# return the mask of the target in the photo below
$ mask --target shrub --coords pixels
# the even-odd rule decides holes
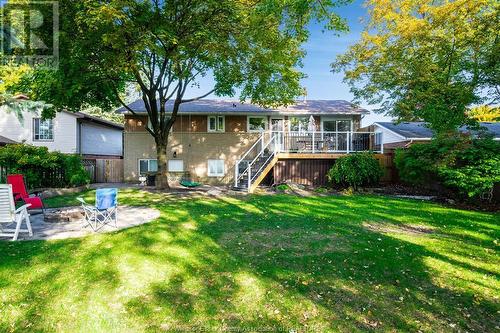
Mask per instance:
[[[321,187],[314,189],[314,191],[315,193],[324,194],[328,193],[328,188],[322,187]]]
[[[83,165],[81,157],[78,155],[65,155],[65,176],[66,184],[73,186],[79,186],[88,184],[90,181],[90,177]]]
[[[371,153],[357,153],[344,156],[338,159],[334,165],[329,171],[327,177],[333,183],[345,187],[352,187],[355,191],[361,186],[373,185],[378,183],[383,174],[383,171],[377,159]]]
[[[416,144],[407,149],[397,151],[395,161],[401,180],[412,185],[429,185],[436,183],[456,190],[462,195],[471,198],[492,191],[494,184],[500,182],[500,143],[489,138],[474,138],[462,135],[435,139],[427,144]]]
[[[57,152],[49,152],[46,147],[39,147],[23,144],[13,144],[0,148],[0,165],[7,170],[9,174],[19,173],[24,175],[26,180],[27,186],[31,188],[76,186],[88,184],[90,179],[82,164],[80,156],[76,155],[68,155]],[[2,183],[6,179],[0,179]]]

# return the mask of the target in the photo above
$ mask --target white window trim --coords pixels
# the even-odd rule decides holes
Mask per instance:
[[[37,118],[32,118],[32,138],[33,142],[54,142],[55,140],[55,132],[54,125],[55,127],[54,120],[52,119],[43,119],[39,117],[35,117]],[[38,120],[39,120],[39,130],[40,128],[40,123],[43,121],[50,121],[52,124],[52,139],[36,139],[35,136],[36,135],[35,130],[35,121]]]
[[[207,117],[207,128],[208,132],[225,132],[225,116],[215,115],[210,115],[208,116]],[[210,129],[210,120],[211,118],[215,118],[216,129]],[[222,128],[219,128],[219,121],[218,123],[219,118],[221,118],[223,119],[222,124]]]
[[[276,117],[271,117],[269,125],[269,130],[272,131],[274,130],[272,128],[272,120],[280,120],[282,121],[282,125],[283,127],[281,131],[274,131],[275,132],[280,132],[284,133],[286,129],[286,122],[284,117],[279,117],[280,116]]]
[[[225,176],[225,160],[221,159],[209,159],[207,162],[207,176],[210,177],[221,177]],[[220,173],[213,174],[210,172],[210,168],[209,166],[210,162],[216,162],[218,161],[222,161],[223,168],[222,173],[218,174]]]
[[[291,133],[293,132],[304,133],[308,132],[308,128],[300,128],[299,126],[299,130],[293,130],[292,132],[291,125],[291,119],[294,118],[302,118],[307,120],[305,121],[308,121],[308,117],[306,116],[289,116],[287,121],[288,123],[288,132]]]
[[[269,129],[269,125],[268,118],[267,116],[247,116],[247,132],[254,133],[260,133],[265,132]],[[250,127],[250,118],[257,118],[264,119],[265,128],[260,130],[251,130]]]
[[[184,161],[180,159],[170,159],[172,160],[168,160],[168,172],[184,172]],[[182,167],[181,170],[171,170],[171,165],[170,163],[172,162],[180,162],[182,163]]]
[[[146,127],[150,129],[152,131],[154,130],[152,125],[151,118],[148,114]],[[168,117],[167,116],[166,121],[168,121],[170,117]],[[173,126],[171,129],[171,132],[173,132]]]
[[[153,161],[157,161],[157,159],[145,158],[141,158],[143,159],[138,159],[138,170],[137,168],[139,176],[144,176],[141,173],[140,165],[141,161],[148,161],[148,169],[147,173],[153,172],[155,171],[149,171],[150,169],[150,161],[155,160]]]
[[[344,118],[326,117],[321,117],[321,131],[324,132],[325,132],[324,127],[324,121],[349,121],[350,123],[350,132],[353,132],[354,120],[355,119],[348,118]]]

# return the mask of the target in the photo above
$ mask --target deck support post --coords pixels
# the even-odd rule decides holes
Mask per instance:
[[[239,165],[240,161],[236,161],[235,168],[235,187],[238,187],[238,183],[239,169]]]
[[[312,152],[314,155],[315,151],[315,131],[313,131],[312,134]]]
[[[381,154],[384,154],[384,146],[383,133],[380,133],[380,140],[381,144],[380,142],[381,148]]]
[[[251,186],[251,166],[249,163],[247,171],[248,175],[248,182],[247,187],[248,185],[248,190],[250,190]]]
[[[347,153],[351,153],[350,152],[351,141],[352,137],[350,132],[348,132],[347,135]]]

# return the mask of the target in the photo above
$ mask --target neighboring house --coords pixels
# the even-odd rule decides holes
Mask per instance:
[[[173,178],[187,176],[195,180],[212,184],[226,184],[252,190],[266,177],[274,177],[274,182],[290,180],[306,184],[320,184],[325,182],[326,173],[335,159],[344,154],[356,151],[378,150],[374,145],[374,133],[358,133],[363,115],[370,113],[346,101],[316,100],[298,103],[289,107],[265,108],[250,104],[231,101],[201,100],[181,105],[178,117],[173,127],[168,146],[168,169]],[[128,106],[135,112],[131,113],[124,107],[117,111],[125,115],[124,150],[124,176],[126,181],[136,182],[140,176],[157,172],[156,149],[154,139],[146,129],[150,123],[143,102],[139,100]],[[173,107],[170,101],[167,105],[167,111]]]
[[[63,111],[57,113],[53,119],[42,119],[38,112],[23,112],[21,120],[15,114],[0,110],[0,136],[9,141],[21,143],[22,142],[37,146],[45,146],[51,151],[58,151],[64,153],[73,153],[80,154],[87,158],[121,158],[123,154],[123,126],[79,112],[75,113]],[[0,142],[5,141],[0,138]]]
[[[16,143],[16,142],[5,137],[1,136],[0,137],[0,147],[4,146],[8,144],[12,144]]]
[[[383,143],[384,150],[390,150],[401,147],[407,147],[413,143],[430,141],[433,135],[432,130],[427,127],[425,122],[403,122],[399,123],[389,122],[376,122],[365,130],[376,132],[374,133],[383,133],[383,136],[377,135],[377,144]],[[486,132],[494,136],[495,140],[500,140],[500,122],[480,122],[480,125],[484,128]],[[467,132],[467,128],[462,128],[461,132]]]

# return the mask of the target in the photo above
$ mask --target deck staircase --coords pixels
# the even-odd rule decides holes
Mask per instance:
[[[276,144],[276,137],[271,137],[266,143],[265,134],[263,134],[256,142],[236,164],[235,169],[235,178],[234,189],[240,191],[252,193],[274,166],[277,161],[277,156],[278,150]]]
[[[290,132],[279,134],[264,132],[245,154],[238,160],[235,167],[234,186],[235,190],[252,193],[276,164],[278,157],[281,159],[292,158],[310,159],[321,158],[329,158],[334,159],[345,154],[369,151],[383,154],[382,137],[380,133],[364,132],[338,132],[314,131],[312,132]]]

